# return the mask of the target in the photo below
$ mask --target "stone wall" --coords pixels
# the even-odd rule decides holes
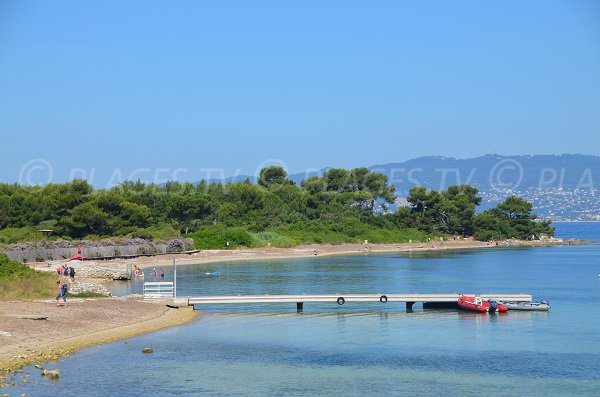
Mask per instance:
[[[83,262],[79,261],[70,261],[67,266],[72,266],[75,270],[75,281],[79,278],[104,279],[107,280],[127,280],[131,279],[132,269],[132,265],[128,263],[119,263],[109,264],[100,262],[88,261]],[[51,268],[56,269],[63,264],[60,262],[53,262],[49,264]]]
[[[156,255],[194,251],[194,243],[192,239],[185,238],[171,240],[151,241],[140,239],[109,239],[94,241],[87,240],[75,241],[58,240],[54,241],[41,240],[37,242],[15,243],[3,247],[0,252],[5,254],[11,259],[23,263],[41,262],[67,259],[77,254],[77,246],[81,245],[81,253],[84,258],[91,259],[101,259],[122,258],[146,255]]]
[[[112,296],[112,294],[103,284],[89,280],[76,281],[77,280],[73,282],[69,281],[68,284],[68,292],[71,294],[77,294],[86,292],[90,292],[99,294],[107,296]]]

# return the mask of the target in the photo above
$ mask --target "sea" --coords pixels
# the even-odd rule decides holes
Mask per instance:
[[[298,294],[397,293],[526,293],[551,302],[550,312],[509,312],[504,315],[471,313],[453,309],[425,309],[417,303],[409,313],[403,303],[305,303],[303,313],[297,313],[295,304],[196,307],[202,315],[192,323],[80,351],[57,362],[45,363],[47,369],[60,369],[60,381],[50,381],[40,376],[38,368],[26,367],[14,386],[0,391],[11,395],[48,396],[466,396],[600,396],[600,245],[596,244],[521,248],[503,247],[484,249],[378,254],[187,265],[177,267],[178,295]],[[600,241],[600,223],[556,223],[556,236],[567,240],[575,238]],[[141,283],[135,280],[115,286],[115,293],[140,293]],[[152,354],[141,353],[146,346],[154,349]],[[17,382],[29,374],[27,386]],[[168,279],[173,275],[170,267],[166,269]]]

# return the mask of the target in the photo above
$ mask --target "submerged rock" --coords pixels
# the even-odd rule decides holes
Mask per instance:
[[[60,377],[60,373],[58,369],[54,370],[47,371],[47,375],[48,379],[53,380],[58,380]]]
[[[149,353],[153,353],[153,349],[151,348],[144,348],[142,351],[142,353],[148,354]]]

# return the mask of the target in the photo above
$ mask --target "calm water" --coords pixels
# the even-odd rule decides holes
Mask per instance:
[[[295,305],[246,306],[239,308],[224,306],[203,308],[201,318],[192,324],[85,350],[46,367],[61,369],[61,381],[52,383],[39,376],[39,371],[29,367],[30,385],[2,391],[14,394],[80,396],[112,395],[127,396],[203,395],[210,396],[250,395],[257,396],[363,396],[367,395],[406,396],[596,396],[600,387],[600,245],[539,248],[475,250],[400,255],[396,254],[199,265],[178,268],[178,286],[180,295],[233,294],[461,292],[480,293],[488,292],[531,293],[538,299],[549,299],[553,307],[549,313],[510,312],[504,316],[462,312],[455,310],[423,310],[418,303],[413,313],[406,313],[403,304],[305,304],[304,314],[295,314]],[[600,223],[558,224],[557,237],[600,239]],[[120,291],[139,291],[140,285],[133,283]],[[204,271],[220,272],[220,277],[201,277]],[[142,356],[142,347],[152,347],[156,353]]]

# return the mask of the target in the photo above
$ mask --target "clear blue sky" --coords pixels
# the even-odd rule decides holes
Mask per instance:
[[[464,158],[490,153],[519,154],[600,153],[600,1],[580,1],[271,1],[0,1],[0,6],[0,181],[46,180],[41,169],[26,170],[23,166],[50,165],[54,182],[85,174],[98,185],[130,176],[152,179],[175,175],[179,179],[198,180],[206,168],[224,169],[225,174],[253,174],[260,165],[273,159],[281,160],[291,173],[328,166],[350,167],[397,162],[424,155],[440,155]]]

